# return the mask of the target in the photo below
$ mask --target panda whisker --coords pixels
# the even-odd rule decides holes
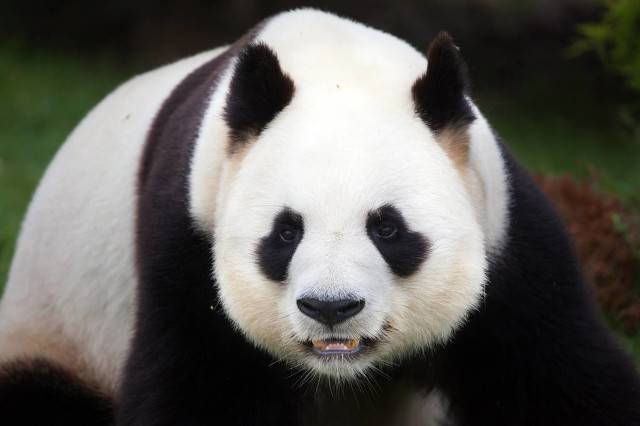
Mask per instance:
[[[284,363],[284,360],[279,358],[277,358],[268,364],[268,367],[272,367],[281,363]]]
[[[362,376],[364,381],[365,395],[368,395],[371,400],[373,400],[380,395],[381,390],[379,385],[371,373],[365,371]]]
[[[378,367],[374,365],[370,366],[369,368],[373,375],[378,375],[381,377],[386,380],[391,380],[392,378],[390,375]],[[386,366],[391,367],[390,363],[386,363],[388,364],[383,364]]]
[[[303,387],[313,378],[314,372],[314,371],[309,369],[304,371],[304,372],[301,376],[298,381],[296,381],[295,385],[298,389]]]

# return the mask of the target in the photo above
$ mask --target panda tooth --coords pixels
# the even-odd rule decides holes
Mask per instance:
[[[315,349],[322,351],[326,350],[326,348],[328,345],[325,340],[312,340],[312,344]]]
[[[311,342],[313,347],[317,350],[322,352],[327,351],[350,351],[356,349],[360,343],[360,339],[338,340],[326,339],[320,339],[318,340],[312,340]]]

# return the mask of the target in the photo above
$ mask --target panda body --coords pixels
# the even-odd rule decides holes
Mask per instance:
[[[431,425],[446,420],[458,425],[628,424],[640,423],[639,382],[632,365],[608,335],[585,292],[566,234],[546,200],[501,144],[467,94],[464,64],[448,36],[437,36],[426,57],[397,38],[327,13],[304,9],[280,14],[261,23],[233,45],[207,52],[135,78],[112,93],[84,119],[55,157],[34,197],[24,223],[0,312],[0,355],[6,366],[0,376],[0,406],[12,411],[62,395],[79,411],[99,413],[102,424],[132,425],[209,424],[347,425]]]

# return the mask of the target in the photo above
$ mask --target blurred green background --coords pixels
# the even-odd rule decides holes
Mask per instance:
[[[469,64],[473,85],[473,96],[499,134],[529,168],[537,174],[565,217],[576,240],[589,282],[595,287],[605,315],[627,346],[640,358],[640,219],[640,2],[636,0],[555,0],[533,1],[483,0],[382,2],[378,1],[316,1],[301,3],[289,0],[216,2],[199,0],[129,1],[117,0],[102,4],[73,0],[65,2],[5,0],[0,15],[0,229],[0,288],[5,282],[20,222],[35,186],[59,145],[86,112],[119,83],[142,71],[196,52],[231,42],[256,23],[275,12],[307,4],[348,16],[404,38],[422,50],[439,30],[446,29],[454,36]],[[569,176],[558,182],[552,177],[561,175]],[[624,268],[618,266],[621,256],[625,258]],[[602,232],[610,236],[604,246]],[[593,228],[595,221],[605,228]]]

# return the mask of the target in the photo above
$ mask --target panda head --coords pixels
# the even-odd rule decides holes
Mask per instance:
[[[228,140],[220,162],[214,212],[210,212],[214,238],[215,274],[220,300],[228,317],[249,340],[276,358],[325,377],[348,380],[381,365],[390,364],[446,340],[480,302],[485,278],[487,238],[478,173],[469,166],[474,135],[469,131],[478,113],[466,96],[465,70],[457,48],[446,34],[439,35],[429,48],[428,61],[401,40],[333,16],[328,24],[343,31],[333,40],[322,39],[324,30],[297,41],[282,34],[284,26],[273,23],[239,54],[227,76],[222,108],[217,112]],[[301,18],[292,22],[313,33]],[[367,43],[361,52],[353,43]]]

